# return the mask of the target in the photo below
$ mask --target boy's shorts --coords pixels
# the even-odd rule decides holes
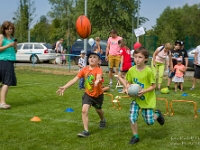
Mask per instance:
[[[140,108],[138,104],[137,105],[136,101],[133,100],[131,103],[130,110],[130,114],[129,118],[132,124],[136,123],[138,118]],[[154,124],[155,120],[154,119],[154,113],[152,108],[149,108],[145,109],[147,108],[144,109],[143,107],[142,112],[142,116],[145,122],[149,125],[150,125]]]
[[[104,94],[99,95],[97,98],[89,96],[87,93],[83,93],[85,94],[82,96],[82,105],[86,104],[91,105],[97,109],[101,109],[102,107],[103,102],[104,98]]]
[[[119,55],[114,55],[116,56],[110,55],[108,56],[109,60],[109,68],[113,69],[112,68],[114,67],[119,68],[121,60],[121,56]]]

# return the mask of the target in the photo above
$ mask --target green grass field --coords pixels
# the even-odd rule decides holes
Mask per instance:
[[[60,85],[61,86],[75,76],[73,75],[59,75],[34,71],[33,67],[17,67],[16,72],[18,83],[18,87],[11,87],[8,92],[7,101],[12,107],[10,110],[4,110],[0,109],[0,149],[3,150],[127,150],[131,149],[156,150],[198,150],[200,146],[200,134],[199,130],[200,122],[200,117],[194,119],[194,108],[192,103],[173,103],[174,115],[173,117],[165,116],[165,124],[161,127],[157,122],[153,125],[147,126],[140,114],[138,121],[138,126],[140,142],[135,145],[129,145],[129,141],[132,135],[128,117],[129,115],[129,105],[132,99],[120,99],[122,110],[117,110],[113,108],[109,97],[105,95],[103,108],[107,122],[107,127],[104,129],[99,129],[99,119],[93,107],[91,108],[89,114],[89,128],[91,136],[87,138],[81,138],[77,137],[77,133],[81,132],[83,128],[81,117],[81,99],[83,92],[82,90],[78,90],[78,83],[66,90],[64,96],[60,97],[56,95],[56,91]],[[189,90],[192,84],[191,77],[185,77],[184,90],[189,95],[184,98],[180,92],[175,93],[171,90],[170,94],[163,94],[157,93],[157,97],[162,98],[166,98],[169,102],[176,99],[191,100],[195,101],[199,111],[200,101],[200,95],[199,91],[200,85],[198,80],[196,90],[192,91]],[[157,101],[157,107],[165,114],[165,101]],[[30,119],[35,116],[41,117],[42,122],[31,122]],[[75,112],[69,113],[64,111],[68,108],[72,108]],[[120,95],[117,91],[109,92],[115,96]],[[105,84],[108,83],[107,75],[105,75]],[[167,85],[165,79],[163,85]],[[40,68],[44,70],[47,68]]]

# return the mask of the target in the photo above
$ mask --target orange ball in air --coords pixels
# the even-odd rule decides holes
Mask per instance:
[[[90,21],[85,15],[81,15],[81,17],[80,15],[76,21],[76,30],[78,34],[81,38],[86,38],[90,36],[91,32],[91,25]]]

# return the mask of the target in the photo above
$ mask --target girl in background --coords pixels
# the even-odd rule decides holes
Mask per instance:
[[[100,57],[100,59],[102,59],[102,56],[103,52],[102,48],[100,44],[100,37],[96,37],[95,40],[95,44],[93,48],[93,52],[97,53]],[[99,67],[101,64],[101,60],[100,62]]]
[[[174,70],[175,74],[174,79],[173,77],[172,81],[175,82],[175,93],[177,90],[178,84],[179,82],[180,88],[181,93],[183,90],[183,86],[184,78],[183,78],[185,70],[185,67],[182,63],[182,58],[177,58],[177,65],[174,66]]]
[[[119,73],[118,74],[118,78],[121,83],[122,83],[123,87],[123,88],[122,92],[119,93],[125,93],[126,81],[124,78],[127,72],[132,66],[131,52],[129,48],[126,45],[124,39],[122,39],[118,41],[118,45],[120,46],[121,64]]]

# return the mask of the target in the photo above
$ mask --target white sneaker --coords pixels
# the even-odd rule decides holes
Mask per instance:
[[[108,85],[110,88],[112,86],[112,82],[111,81]]]

